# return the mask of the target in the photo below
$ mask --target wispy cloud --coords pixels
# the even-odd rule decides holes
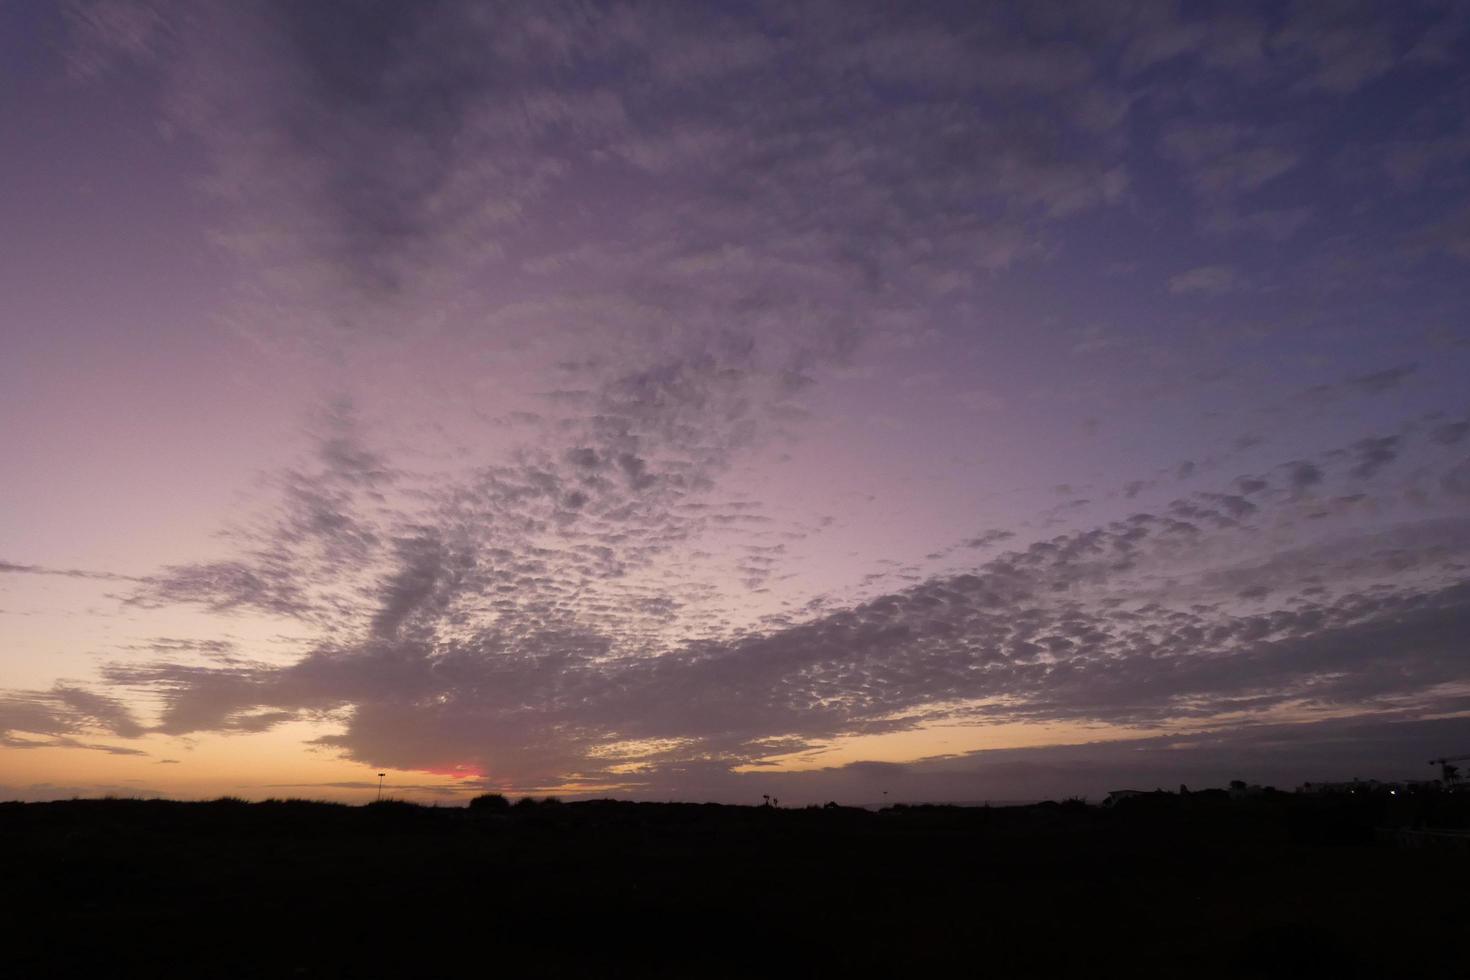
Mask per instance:
[[[23,564],[0,560],[0,574],[18,574],[51,576],[108,581],[128,581],[137,582],[145,580],[143,578],[102,571],[79,569],[66,569],[54,568],[32,564]]]
[[[1236,270],[1228,266],[1213,265],[1196,267],[1171,277],[1168,283],[1169,292],[1176,294],[1200,293],[1209,294],[1220,294],[1243,288],[1245,284]]]

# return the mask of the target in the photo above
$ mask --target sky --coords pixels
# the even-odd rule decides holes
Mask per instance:
[[[994,801],[1101,795],[1112,789],[1435,776],[1425,759],[1470,751],[1470,10],[1465,2],[577,3],[0,0],[0,799],[94,795],[370,800],[376,793],[451,804],[483,792],[751,802]]]

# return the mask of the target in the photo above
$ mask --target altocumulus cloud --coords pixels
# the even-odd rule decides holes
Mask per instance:
[[[1208,730],[1222,719],[1253,719],[1218,758],[1260,758],[1281,717],[1313,719],[1328,754],[1335,714],[1371,714],[1383,725],[1464,711],[1470,485],[1459,417],[1358,426],[1323,453],[1293,447],[1264,468],[1226,474],[1204,445],[1179,448],[1190,460],[1098,491],[1119,513],[1092,520],[1080,498],[1022,528],[956,534],[935,558],[962,563],[929,573],[892,561],[905,584],[853,602],[828,597],[751,622],[731,582],[753,592],[780,581],[811,528],[723,490],[735,467],[798,428],[821,381],[866,349],[907,350],[933,329],[933,310],[973,311],[985,285],[1026,262],[1054,261],[1067,228],[1140,206],[1139,173],[1164,168],[1180,183],[1186,218],[1210,241],[1298,242],[1327,219],[1323,209],[1270,199],[1337,141],[1233,115],[1213,91],[1341,100],[1391,74],[1437,64],[1429,39],[1454,25],[1434,3],[1326,14],[1309,4],[1181,12],[1173,6],[819,4],[740,6],[111,2],[69,4],[78,78],[140,71],[156,85],[167,126],[202,147],[223,217],[215,235],[253,285],[234,298],[227,320],[264,344],[343,352],[386,335],[488,349],[537,381],[527,403],[493,420],[511,436],[494,459],[433,472],[379,447],[349,400],[323,413],[314,455],[270,476],[273,504],[227,537],[223,553],[128,581],[124,604],[292,620],[318,637],[287,664],[248,659],[232,646],[153,647],[106,663],[107,697],[76,684],[7,694],[0,717],[7,740],[69,745],[84,737],[262,731],[299,717],[336,722],[322,743],[373,766],[484,772],[491,785],[616,784],[633,791],[731,784],[733,769],[832,741],[932,723],[1059,722]],[[1282,287],[1401,276],[1426,246],[1459,255],[1456,218],[1426,225],[1403,207],[1392,232],[1420,253],[1334,236],[1327,268],[1263,269],[1242,254],[1184,254],[1148,295],[1211,310]],[[1447,146],[1364,145],[1365,171],[1398,194],[1434,186],[1461,159]],[[1317,399],[1383,401],[1420,378],[1417,363],[1352,370]],[[974,760],[804,777],[937,785],[944,773],[997,771]],[[102,575],[3,563],[15,575]],[[121,694],[160,705],[146,720]]]
[[[140,590],[139,601],[194,601],[222,609],[257,603],[264,611],[334,622],[334,636],[289,665],[165,660],[113,662],[102,674],[114,686],[152,692],[164,704],[157,728],[166,733],[263,729],[293,717],[338,716],[344,730],[321,740],[368,764],[446,771],[456,766],[489,774],[499,785],[602,784],[649,787],[694,763],[720,771],[820,745],[837,736],[895,731],[924,722],[1063,721],[1135,726],[1208,725],[1221,717],[1328,717],[1343,713],[1451,713],[1465,709],[1467,675],[1460,645],[1470,621],[1470,592],[1462,576],[1470,555],[1470,521],[1464,498],[1446,489],[1427,501],[1379,470],[1365,475],[1353,451],[1328,451],[1314,491],[1305,491],[1295,472],[1234,479],[1248,494],[1202,491],[1106,524],[1033,541],[963,571],[765,631],[679,638],[676,609],[579,600],[655,561],[646,543],[669,526],[639,523],[668,489],[635,481],[611,463],[607,502],[594,495],[565,523],[550,521],[541,545],[496,538],[484,528],[523,525],[525,512],[552,515],[566,491],[557,478],[537,482],[524,472],[450,489],[400,526],[372,526],[350,513],[324,526],[352,527],[386,543],[360,588],[347,590],[310,552],[298,564],[287,558],[297,536],[291,508],[259,550],[273,556],[283,589],[310,581],[323,608],[276,605],[251,576],[191,575],[186,568]],[[1416,506],[1398,523],[1365,531],[1349,510],[1319,516],[1332,484],[1360,487],[1367,481],[1377,507]],[[1421,465],[1452,473],[1457,459],[1431,436],[1403,447]],[[116,719],[73,693],[46,696],[55,708]],[[605,506],[632,523],[578,530],[576,522]],[[462,521],[470,504],[496,521]]]

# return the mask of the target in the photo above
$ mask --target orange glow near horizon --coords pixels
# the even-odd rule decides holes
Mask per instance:
[[[244,735],[204,735],[183,739],[151,734],[138,740],[100,739],[95,743],[148,752],[150,756],[116,755],[102,751],[68,747],[0,748],[0,785],[10,798],[63,798],[109,794],[205,799],[228,795],[253,800],[296,797],[346,802],[369,802],[377,796],[377,772],[386,772],[384,795],[424,802],[455,800],[464,795],[463,777],[363,765],[304,743],[322,734],[321,726],[295,722],[264,733]],[[54,788],[55,797],[47,795],[47,788]]]

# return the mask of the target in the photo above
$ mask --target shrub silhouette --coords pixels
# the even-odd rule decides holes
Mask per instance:
[[[495,793],[487,793],[473,798],[468,805],[471,811],[479,813],[496,813],[509,810],[511,805],[507,798],[501,794]]]
[[[1224,789],[1155,796],[1114,810],[1071,803],[989,807],[937,806],[759,808],[627,801],[512,802],[488,792],[470,808],[377,803],[85,800],[38,804],[0,802],[7,888],[0,889],[0,922],[7,923],[7,965],[15,976],[463,976],[463,945],[444,938],[479,934],[493,921],[496,954],[511,971],[529,976],[748,976],[771,972],[767,942],[730,942],[731,935],[772,935],[792,950],[790,973],[813,976],[953,976],[993,961],[993,975],[1276,976],[1462,976],[1460,948],[1445,942],[1464,902],[1454,854],[1398,849],[1374,828],[1470,825],[1470,794],[1440,792],[1379,797],[1284,794],[1233,799]],[[657,921],[659,942],[628,943]],[[267,913],[269,928],[240,928]]]

